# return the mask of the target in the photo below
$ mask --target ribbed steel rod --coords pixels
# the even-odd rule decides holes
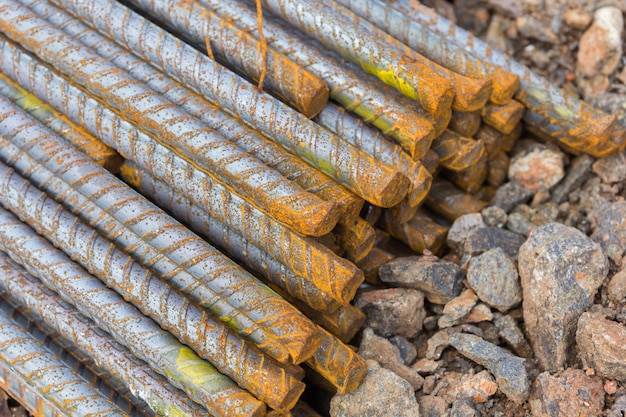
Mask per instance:
[[[212,130],[202,123],[107,60],[103,59],[94,52],[24,6],[12,0],[0,0],[0,28],[5,34],[78,83],[166,143],[209,170],[213,175],[233,187],[250,201],[303,233],[319,228],[325,231],[332,229],[337,221],[337,214],[332,203],[326,202],[307,192]]]
[[[252,242],[267,248],[268,252],[282,263],[291,267],[297,274],[308,278],[333,296],[347,303],[352,299],[363,278],[362,272],[347,260],[338,257],[329,250],[316,243],[297,234],[254,207],[205,174],[177,156],[174,152],[159,144],[96,100],[74,86],[13,44],[0,38],[0,49],[5,59],[0,60],[3,72],[68,116],[72,121],[85,127],[95,136],[119,149],[121,153],[182,194],[188,196],[192,202],[203,208]]]
[[[379,129],[386,135],[394,139],[411,155],[418,159],[426,152],[434,138],[432,116],[426,112],[413,101],[405,96],[397,97],[386,92],[389,87],[381,90],[380,86],[388,87],[375,77],[370,75],[364,78],[362,70],[356,65],[356,70],[338,55],[322,46],[316,41],[301,34],[282,21],[266,13],[263,24],[263,36],[270,46],[288,57],[324,80],[330,88],[330,95],[333,100]],[[214,11],[223,18],[231,21],[240,28],[258,38],[258,26],[255,14],[249,7],[234,0],[197,0],[202,4]]]
[[[117,407],[45,348],[25,330],[12,321],[4,312],[0,311],[0,366],[3,375],[0,379],[4,381],[4,387],[19,400],[30,412],[44,414],[44,410],[49,412],[53,415],[78,416],[128,416]],[[24,392],[14,392],[16,385],[27,387]],[[19,384],[12,384],[16,380]]]
[[[118,170],[122,162],[122,158],[116,151],[71,122],[46,103],[42,101],[33,94],[23,89],[17,84],[4,75],[0,73],[0,93],[10,99],[32,116],[44,124],[50,129],[71,143],[79,150],[87,155],[90,159],[114,173]]]
[[[334,104],[329,103],[315,119],[318,123],[365,152],[391,166],[396,167],[412,182],[406,199],[414,206],[418,205],[425,197],[432,181],[432,177],[419,161],[415,161],[398,146],[388,140],[377,130],[372,128]]]
[[[456,172],[471,168],[474,164],[478,162],[485,153],[484,146],[481,141],[463,137],[447,129],[443,134],[434,141],[432,148],[439,156],[439,162],[441,166]]]
[[[422,66],[450,82],[453,87],[455,94],[451,107],[460,111],[474,111],[479,109],[487,102],[493,91],[492,81],[486,78],[470,78],[450,70],[434,62],[407,46],[406,41],[402,42],[390,35],[386,30],[382,30],[368,21],[371,17],[366,13],[361,14],[362,10],[349,10],[350,3],[339,1],[324,0],[320,2],[334,16],[342,19],[354,31],[371,35],[383,44],[408,57],[412,58]]]
[[[157,20],[164,26],[179,34],[190,43],[204,50],[208,41],[213,56],[217,61],[254,81],[258,82],[263,72],[263,54],[266,54],[265,59],[266,71],[263,84],[263,88],[272,93],[308,117],[314,117],[328,102],[329,90],[325,83],[310,72],[291,61],[283,55],[267,47],[250,35],[242,31],[192,0],[133,0],[127,2]]]
[[[450,107],[454,98],[454,90],[451,83],[433,71],[421,62],[415,60],[396,49],[385,44],[371,34],[361,31],[356,31],[338,16],[336,16],[320,3],[301,0],[263,0],[262,5],[270,11],[338,53],[348,60],[358,64],[366,71],[376,76],[387,84],[393,86],[407,96],[416,100],[430,113],[437,117],[441,112]]]
[[[451,120],[448,129],[459,134],[460,135],[466,137],[473,137],[480,127],[482,119],[481,118],[481,111],[469,112],[461,112],[453,111]]]
[[[169,282],[244,337],[281,362],[301,361],[315,350],[315,328],[298,311],[221,253],[182,226],[109,173],[97,166],[6,100],[0,96],[0,134],[39,163],[42,167],[9,146],[3,146],[0,155],[6,155],[5,160],[19,158],[29,169],[23,168],[22,172],[38,171],[31,179],[49,190],[75,212],[80,213],[108,234],[115,233],[117,240],[125,240],[124,246],[142,254],[142,262],[148,266],[152,265],[162,278]],[[137,280],[138,287],[142,279],[157,279],[151,275],[143,278],[137,274],[127,278]]]
[[[249,124],[347,187],[361,197],[381,206],[392,206],[402,199],[407,192],[409,181],[402,174],[370,157],[319,126],[279,101],[259,91],[250,84],[192,48],[182,44],[174,37],[112,0],[94,0],[84,1],[62,0],[57,2],[78,15],[143,58],[150,61],[181,81],[204,95],[221,107],[236,114]]]
[[[513,100],[505,105],[497,105],[490,103],[484,107],[481,111],[482,120],[487,124],[493,127],[504,134],[510,134],[516,126],[522,119],[525,109],[523,104],[516,100]]]
[[[524,65],[512,59],[505,54],[491,48],[484,42],[426,7],[407,0],[398,0],[390,5],[400,11],[404,19],[409,18],[419,25],[420,29],[411,34],[415,41],[440,47],[459,45],[462,50],[469,52],[462,55],[457,51],[449,56],[462,61],[467,65],[472,65],[485,70],[485,75],[499,68],[512,72],[520,77],[519,88],[515,96],[526,108],[543,116],[561,129],[546,132],[554,137],[587,143],[596,142],[604,143],[609,140],[615,126],[615,118],[592,107],[559,89]],[[428,28],[428,33],[436,33],[441,36],[434,42],[426,42],[416,34]],[[395,22],[394,26],[399,26],[400,22]]]
[[[121,166],[120,174],[122,178],[161,207],[166,209],[198,233],[236,259],[264,277],[269,283],[279,287],[290,296],[303,302],[315,309],[321,311],[335,311],[342,305],[342,300],[338,300],[322,288],[317,287],[314,282],[296,274],[290,267],[278,261],[262,247],[258,247],[249,242],[246,238],[215,218],[208,212],[193,204],[184,196],[180,194],[163,182],[156,179],[144,170],[136,167],[132,162],[127,161]]]
[[[55,333],[74,348],[97,363],[98,367],[116,379],[131,393],[142,400],[158,415],[176,415],[188,417],[198,417],[205,415],[207,411],[189,400],[186,395],[168,383],[166,379],[150,369],[145,362],[140,361],[127,349],[118,343],[91,321],[81,314],[71,305],[62,301],[58,295],[48,290],[43,284],[14,262],[5,254],[0,252],[0,287],[14,303],[19,305],[20,311]]]
[[[37,230],[94,271],[111,287],[122,294],[145,314],[154,318],[159,324],[235,380],[262,400],[275,408],[287,408],[295,402],[304,389],[304,385],[292,377],[274,361],[244,343],[208,314],[201,311],[192,303],[155,279],[144,279],[143,283],[134,279],[138,276],[151,277],[113,245],[61,207],[11,170],[5,168],[2,177],[2,191],[0,197],[3,205],[9,206]],[[23,226],[16,223],[13,217],[4,212],[2,218],[0,240],[9,254],[20,256],[22,265],[27,266],[24,261],[29,257],[36,255],[37,248],[29,247],[32,243],[18,245],[27,233]],[[241,390],[236,397],[242,394],[240,407],[253,415],[259,411],[259,402],[251,401]],[[80,296],[89,294],[88,287],[83,287],[67,278],[63,285],[78,285],[78,288],[67,288],[58,284],[53,289],[68,293],[80,291]],[[78,309],[77,303],[80,299],[110,316],[112,311],[107,311],[95,300],[81,298],[73,303]],[[219,400],[215,398],[204,399],[213,403],[202,403],[209,407],[230,406],[234,404],[214,404]],[[104,326],[97,323],[111,334],[123,330],[109,325]],[[23,237],[12,241],[8,238],[12,233]],[[115,271],[117,264],[123,271]],[[186,392],[193,390],[193,384]],[[266,381],[276,381],[268,385]],[[29,242],[35,237],[29,236]],[[38,277],[43,279],[41,272]]]
[[[440,178],[433,182],[433,187],[426,200],[426,204],[430,209],[452,221],[452,222],[463,215],[466,214],[479,212],[488,205],[487,202],[482,201],[470,194],[464,192],[448,181]]]
[[[296,182],[307,191],[315,194],[324,200],[334,202],[340,214],[339,221],[349,221],[358,215],[364,201],[321,172],[245,125],[239,120],[227,114],[204,98],[168,76],[67,13],[62,9],[53,5],[46,0],[20,0],[20,2],[83,43],[124,70],[191,114],[201,120],[216,131],[288,178]]]

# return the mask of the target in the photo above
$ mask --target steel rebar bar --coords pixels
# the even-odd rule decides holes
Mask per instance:
[[[266,54],[264,88],[308,117],[314,117],[328,102],[329,90],[324,82],[307,70],[301,67],[271,48],[264,47],[263,43],[232,25],[192,0],[133,0],[128,2],[142,11],[157,19],[164,26],[182,35],[183,39],[202,50],[208,41],[211,52],[217,61],[255,82],[259,82],[263,72],[262,55]]]
[[[92,50],[14,0],[0,0],[0,28],[4,33],[101,99],[139,124],[161,140],[174,147],[192,160],[207,168],[215,176],[236,189],[251,202],[303,233],[323,233],[333,228],[338,218],[333,204],[322,200],[304,190],[218,134],[199,121],[110,62],[100,57]]]
[[[470,112],[463,112],[453,111],[448,129],[459,134],[460,135],[466,137],[473,137],[480,127],[481,123],[481,115],[480,111]]]
[[[510,134],[513,130],[522,119],[525,109],[523,104],[516,100],[513,100],[504,105],[496,105],[492,103],[488,103],[481,111],[482,120],[487,124],[493,127],[504,134]]]
[[[614,117],[597,110],[559,89],[521,63],[490,47],[484,42],[426,7],[407,0],[398,0],[390,6],[401,11],[402,15],[423,27],[420,31],[439,34],[438,41],[441,48],[459,46],[457,58],[467,65],[472,65],[488,73],[498,68],[511,72],[519,76],[519,88],[515,97],[525,105],[528,110],[542,115],[560,129],[551,130],[541,127],[542,130],[554,137],[592,148],[608,141],[613,132],[615,121]],[[425,42],[415,32],[412,36],[416,42]],[[461,56],[462,49],[467,52]],[[496,104],[504,104],[495,100]]]
[[[432,149],[439,155],[439,164],[445,168],[456,172],[465,170],[470,168],[480,160],[486,152],[482,141],[463,137],[452,131],[446,130],[443,134],[434,141]]]
[[[479,212],[489,204],[479,199],[472,195],[461,190],[451,183],[440,178],[433,182],[433,187],[426,200],[426,205],[433,211],[443,216],[452,222],[464,214],[475,213]]]
[[[22,312],[36,319],[38,323],[44,324],[62,338],[78,349],[82,354],[92,358],[100,368],[122,381],[128,390],[142,400],[158,415],[175,415],[199,417],[206,413],[205,409],[190,401],[186,395],[169,384],[164,378],[153,371],[143,362],[138,360],[130,351],[118,343],[68,303],[62,302],[60,297],[46,288],[43,284],[10,259],[6,254],[0,252],[0,288],[11,298],[12,302],[19,304]]]
[[[30,55],[22,52],[20,48],[0,38],[0,49],[6,59],[0,61],[4,73],[55,107],[73,121],[85,127],[95,136],[121,150],[123,154],[182,194],[188,196],[193,203],[203,208],[254,243],[265,247],[272,256],[291,268],[299,275],[306,277],[333,296],[346,303],[351,300],[363,278],[362,273],[351,263],[336,256],[310,239],[303,238],[251,205],[180,158],[176,154],[154,141],[113,112],[38,62]]]
[[[59,3],[145,59],[149,60],[192,88],[205,95],[217,105],[236,114],[250,125],[278,142],[284,147],[344,185],[361,197],[382,206],[393,206],[404,197],[408,189],[409,181],[402,174],[375,160],[319,126],[279,101],[259,91],[247,82],[192,48],[181,44],[179,40],[112,0],[92,0],[86,1],[60,0]]]

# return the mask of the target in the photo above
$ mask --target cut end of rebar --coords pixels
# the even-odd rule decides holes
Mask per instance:
[[[348,305],[353,300],[356,295],[357,288],[364,282],[364,275],[362,270],[357,267],[351,262],[343,258],[338,258],[338,262],[342,263],[336,266],[335,272],[341,276],[341,285],[336,287],[338,290],[334,297],[339,300],[342,305]]]
[[[298,233],[308,236],[322,236],[330,232],[337,224],[339,217],[339,210],[334,202],[324,201],[320,204],[317,204],[313,207],[302,212],[294,213],[287,213],[287,209],[275,214],[278,219],[291,227]]]
[[[433,179],[431,174],[421,163],[417,163],[412,176],[411,181],[412,181],[410,190],[407,196],[407,201],[411,207],[417,207],[424,201],[431,187]]]
[[[506,104],[512,100],[516,92],[518,91],[520,79],[518,75],[509,72],[501,68],[498,68],[488,76],[493,81],[493,91],[490,98],[492,102],[498,105],[502,105]]]
[[[343,379],[337,388],[338,393],[341,395],[349,394],[358,388],[365,377],[367,373],[367,367],[365,361],[359,356],[356,353],[352,358],[351,362],[348,366],[348,369]]]
[[[297,329],[299,336],[297,339],[297,343],[291,343],[286,345],[286,347],[289,352],[294,365],[301,364],[309,358],[314,355],[315,351],[319,348],[322,340],[320,333],[317,326],[309,320],[309,322],[305,326],[299,323]],[[292,375],[298,379],[296,375]]]
[[[473,79],[459,76],[457,79],[457,91],[452,106],[453,109],[458,111],[471,112],[481,109],[487,103],[493,92],[494,88],[492,80],[486,79]]]
[[[399,203],[407,194],[410,186],[410,180],[405,176],[399,172],[395,171],[391,171],[391,174],[384,178],[380,178],[377,184],[373,184],[373,187],[370,187],[370,194],[363,197],[372,204],[385,208],[392,207]]]
[[[308,118],[313,118],[322,111],[329,101],[330,93],[329,88],[326,84],[322,82],[323,83],[315,88],[307,88],[307,95],[306,100],[300,100],[303,102],[298,106],[298,110]]]
[[[287,378],[291,379],[290,384],[291,388],[281,400],[280,402],[268,402],[268,405],[275,410],[291,410],[296,404],[303,392],[305,388],[305,384],[288,375]],[[267,383],[271,384],[275,382],[281,383],[277,381],[267,381]]]
[[[483,110],[482,118],[484,122],[499,131],[505,134],[510,134],[521,120],[525,110],[525,106],[521,103],[515,100],[513,100],[505,105],[499,106],[491,104],[486,106]]]

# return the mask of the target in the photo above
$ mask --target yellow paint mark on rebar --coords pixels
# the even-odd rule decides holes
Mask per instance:
[[[367,63],[362,63],[363,69],[374,75],[386,84],[398,89],[402,94],[414,100],[418,100],[418,95],[416,89],[400,77],[391,69],[383,69]]]

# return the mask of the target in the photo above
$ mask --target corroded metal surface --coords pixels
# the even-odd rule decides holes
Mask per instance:
[[[329,1],[322,2],[334,16],[341,16],[350,27],[357,28],[373,36],[385,45],[392,47],[406,56],[410,57],[420,64],[423,72],[425,68],[450,82],[455,92],[451,107],[460,111],[474,111],[479,109],[487,102],[493,91],[492,81],[485,78],[479,79],[466,77],[434,62],[407,46],[407,40],[399,40],[387,32],[391,31],[387,26],[388,21],[385,17],[390,9],[382,3],[344,0],[339,0],[335,2]],[[435,117],[441,114],[434,113]]]
[[[106,171],[93,164],[84,156],[64,143],[5,99],[0,98],[0,133],[15,146],[5,145],[0,152],[4,160],[20,162],[21,172],[30,173],[31,180],[45,188],[105,234],[113,237],[132,253],[140,254],[141,262],[157,271],[159,276],[171,283],[244,337],[281,362],[301,361],[314,350],[315,328],[298,311],[217,250],[213,248]],[[133,279],[141,280],[137,274]]]
[[[222,372],[228,375],[240,385],[274,408],[280,409],[292,406],[304,389],[304,384],[295,379],[276,362],[248,345],[229,331],[218,321],[175,291],[152,276],[143,268],[92,229],[85,225],[10,169],[5,169],[0,196],[2,204],[19,212],[20,216],[41,233],[81,263],[137,307],[140,311],[153,319],[204,358],[210,361]],[[34,256],[27,244],[15,248],[16,243],[9,243],[4,236],[20,227],[7,220],[0,228],[8,231],[0,237],[6,251],[24,257]],[[244,396],[240,399],[249,403],[239,405],[245,409],[258,412],[258,404]],[[99,305],[97,301],[86,301],[92,309]],[[106,326],[109,333],[119,330]],[[270,379],[276,384],[264,384]],[[214,397],[212,407],[218,407]]]
[[[247,199],[298,230],[306,233],[308,228],[332,228],[338,219],[332,203],[326,202],[307,192],[221,136],[193,117],[116,66],[25,7],[11,0],[1,0],[0,5],[0,29],[7,36],[33,52],[45,61],[154,135],[208,170],[217,178],[233,187]],[[141,27],[141,21],[128,23],[128,28]]]
[[[343,224],[339,225],[335,228],[334,233],[337,238],[337,244],[346,251],[345,257],[350,260],[356,263],[365,257],[373,247],[375,238],[375,232],[372,226],[360,217],[356,217],[353,221],[348,224]]]
[[[266,47],[250,35],[242,31],[193,0],[133,0],[129,3],[158,20],[162,24],[178,33],[191,44],[204,50],[208,41],[210,49],[215,59],[255,82],[259,82],[263,71],[263,59],[265,59],[266,71],[262,88],[272,93],[308,117],[314,117],[328,102],[329,90],[325,83],[310,72],[271,48]]]
[[[510,134],[521,120],[525,110],[525,106],[516,100],[513,100],[504,105],[496,105],[492,103],[487,104],[481,111],[482,119],[485,123],[493,127],[504,134]]]
[[[436,117],[445,109],[450,107],[454,97],[454,89],[450,82],[436,73],[422,62],[414,59],[402,51],[386,44],[372,34],[362,31],[355,31],[351,25],[320,3],[301,0],[262,0],[262,4],[270,11],[338,53],[348,60],[358,64],[366,71],[376,76],[387,84],[397,89],[407,96],[417,101],[428,111]]]
[[[319,328],[322,335],[322,341],[320,347],[311,358],[307,359],[306,364],[312,369],[322,376],[334,386],[339,394],[345,394],[354,391],[359,385],[365,376],[367,371],[365,362],[357,353],[326,330]]]
[[[63,302],[58,295],[50,291],[38,280],[26,272],[23,268],[11,261],[8,256],[0,252],[0,288],[11,298],[12,302],[19,304],[21,313],[25,313],[54,332],[83,354],[95,361],[100,368],[123,384],[126,389],[138,398],[142,399],[156,415],[174,415],[189,417],[198,417],[205,415],[207,411],[189,400],[186,395],[169,384],[165,378],[151,370],[144,362],[140,361],[127,349],[118,343],[68,303]]]
[[[393,237],[404,243],[410,248],[419,253],[423,253],[426,249],[436,254],[440,252],[444,247],[448,229],[434,221],[419,209],[418,212],[407,223],[400,223],[390,215],[386,214],[384,221],[385,230]],[[387,259],[386,253],[383,253],[382,259]]]
[[[426,7],[413,2],[409,4],[409,0],[398,0],[392,7],[402,4],[401,12],[421,25],[428,28],[430,33],[437,33],[453,42],[441,42],[441,45],[458,45],[469,53],[464,62],[474,62],[477,67],[481,66],[489,72],[497,68],[509,71],[519,76],[519,88],[515,97],[525,105],[528,110],[539,114],[559,129],[550,130],[544,127],[540,128],[554,137],[568,141],[587,143],[597,142],[604,143],[608,141],[614,129],[615,117],[604,113],[573,97],[553,85],[527,67],[504,54],[490,47],[484,42]],[[422,42],[420,38],[416,36],[416,42]],[[504,103],[492,100],[498,104]]]
[[[192,48],[184,45],[174,37],[112,0],[58,0],[62,5],[72,10],[110,36],[115,38],[140,56],[154,63],[192,88],[205,95],[217,105],[236,114],[249,124],[347,187],[362,198],[382,206],[391,206],[403,198],[407,191],[409,182],[403,175],[368,156],[277,100],[259,91],[255,87]],[[312,223],[313,217],[307,220]]]
[[[32,116],[44,124],[50,129],[61,136],[86,155],[95,162],[112,172],[116,173],[122,162],[121,156],[113,149],[91,135],[83,129],[70,121],[63,115],[59,113],[46,103],[42,101],[33,94],[23,89],[3,74],[0,73],[0,93],[14,102]]]
[[[344,302],[335,298],[323,288],[317,287],[314,282],[296,274],[289,266],[279,262],[274,258],[262,247],[258,247],[252,244],[243,236],[210,215],[210,213],[193,204],[186,198],[161,181],[155,179],[145,171],[138,169],[133,163],[125,162],[122,166],[120,173],[121,177],[159,205],[167,209],[197,232],[241,262],[263,276],[268,282],[277,286],[290,296],[301,301],[319,311],[334,311]]]
[[[443,167],[456,172],[462,171],[470,168],[480,160],[486,152],[482,141],[464,137],[450,130],[446,130],[443,134],[434,141],[432,148],[439,156],[439,164]]]
[[[491,156],[487,164],[488,172],[486,180],[488,184],[494,187],[498,187],[504,183],[507,179],[510,162],[509,156],[503,151],[498,151]]]
[[[438,179],[433,182],[433,186],[426,200],[426,205],[435,212],[445,217],[451,221],[453,221],[465,214],[480,212],[484,208],[489,204],[487,202],[480,200],[476,197],[461,190],[451,183],[443,179]]]
[[[453,111],[448,129],[459,134],[460,135],[466,137],[473,137],[480,127],[481,123],[481,111],[469,112],[465,112]]]
[[[483,124],[479,129],[474,136],[476,140],[481,140],[489,157],[499,151],[510,152],[521,135],[523,128],[522,124],[518,124],[511,133],[505,135],[490,126]]]
[[[329,103],[315,119],[320,124],[360,149],[387,164],[395,167],[411,181],[409,192],[406,198],[412,206],[418,205],[425,197],[432,181],[432,177],[419,161],[415,161],[398,146],[386,139],[379,131],[368,126],[338,106]],[[425,149],[422,153],[426,154],[429,149]]]
[[[314,242],[295,233],[245,201],[225,187],[177,156],[170,150],[159,144],[79,89],[73,86],[12,44],[0,40],[0,48],[6,58],[1,63],[3,72],[57,108],[75,122],[82,125],[97,137],[121,150],[123,154],[182,194],[187,196],[191,202],[203,208],[253,243],[265,247],[269,253],[282,263],[291,267],[297,274],[305,277],[330,294],[346,303],[351,300],[363,279],[362,272],[347,260],[339,258],[329,250]]]
[[[37,416],[51,415],[66,416],[128,416],[100,393],[45,348],[25,330],[11,320],[4,312],[0,311],[0,385],[21,401],[23,405]]]
[[[484,151],[479,159],[469,168],[465,169],[466,170],[456,172],[452,171],[446,173],[446,177],[458,187],[467,193],[474,194],[478,191],[485,181],[488,173],[488,154]]]
[[[373,76],[364,76],[359,67],[352,68],[339,56],[323,47],[313,39],[303,36],[281,20],[266,14],[263,23],[263,36],[270,46],[304,67],[324,80],[329,85],[331,98],[342,106],[378,128],[385,134],[404,146],[410,154],[415,147],[421,148],[424,142],[427,148],[434,138],[431,116],[416,105],[413,101],[405,97],[397,98],[379,87],[386,85]],[[245,31],[259,38],[256,16],[250,8],[233,0],[199,0],[199,2]]]
[[[308,191],[317,195],[324,200],[336,203],[340,216],[340,221],[349,220],[359,212],[363,201],[327,176],[258,133],[244,125],[241,121],[227,114],[201,96],[175,81],[160,71],[60,9],[45,0],[23,0],[22,3],[28,6],[36,13],[62,29],[105,58],[109,59],[128,73],[185,110],[190,114],[197,117],[218,133],[236,144]]]

